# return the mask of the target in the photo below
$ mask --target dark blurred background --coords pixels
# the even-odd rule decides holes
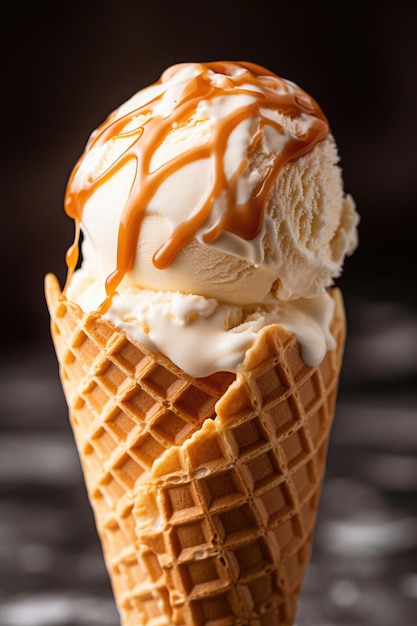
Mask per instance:
[[[416,289],[417,203],[416,149],[417,141],[417,5],[410,2],[385,3],[364,1],[359,4],[317,2],[229,3],[217,0],[206,3],[120,0],[107,2],[88,1],[67,3],[38,1],[30,6],[12,5],[2,27],[2,140],[3,242],[1,247],[3,335],[0,368],[0,626],[117,626],[117,619],[69,427],[49,332],[49,321],[43,294],[43,275],[52,270],[63,282],[66,272],[64,256],[73,238],[73,224],[62,210],[66,181],[92,130],[135,91],[157,80],[167,66],[184,61],[246,60],[258,63],[299,84],[318,101],[328,117],[339,147],[346,191],[354,196],[361,218],[358,250],[347,261],[339,285],[344,292],[348,321],[348,340],[313,555],[300,604],[298,626],[415,626],[417,619],[417,301]]]

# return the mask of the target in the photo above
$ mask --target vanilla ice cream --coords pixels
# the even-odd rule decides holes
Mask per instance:
[[[335,344],[329,330],[334,304],[327,290],[341,273],[344,260],[356,248],[358,216],[352,198],[344,193],[337,148],[324,113],[313,99],[296,85],[251,62],[182,63],[167,69],[156,83],[136,93],[93,132],[68,182],[65,207],[76,224],[76,240],[67,255],[68,276],[64,292],[67,298],[78,303],[85,311],[97,310],[139,342],[160,352],[193,377],[204,377],[216,371],[237,372],[258,331],[267,324],[280,324],[297,335],[306,365],[316,365]],[[82,261],[78,270],[78,247],[82,238]]]

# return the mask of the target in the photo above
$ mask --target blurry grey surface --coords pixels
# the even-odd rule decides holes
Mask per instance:
[[[391,305],[360,302],[349,304],[349,323],[352,328],[347,341],[337,409],[333,428],[312,556],[299,604],[298,626],[414,626],[417,622],[417,350],[417,316],[399,304]],[[117,626],[119,622],[87,497],[58,376],[58,367],[50,345],[2,364],[0,382],[1,414],[0,463],[0,626]]]

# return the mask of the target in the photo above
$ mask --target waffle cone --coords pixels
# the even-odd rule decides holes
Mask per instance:
[[[298,599],[309,558],[335,402],[345,336],[345,316],[340,290],[330,291],[336,303],[332,330],[338,344],[317,367],[307,367],[302,360],[295,336],[278,325],[265,328],[249,351],[238,375],[222,372],[200,379],[190,377],[161,355],[150,352],[96,313],[85,314],[76,304],[64,299],[55,275],[48,275],[44,284],[51,320],[51,332],[60,368],[60,376],[69,409],[69,415],[122,626],[291,626],[294,622]]]

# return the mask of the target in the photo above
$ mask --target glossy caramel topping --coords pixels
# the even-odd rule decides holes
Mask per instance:
[[[109,300],[126,274],[133,266],[140,229],[148,204],[163,181],[173,173],[193,161],[208,158],[211,162],[211,186],[195,212],[185,221],[177,226],[166,241],[154,254],[153,263],[159,270],[168,267],[178,253],[199,231],[203,231],[203,241],[208,244],[216,240],[223,231],[229,231],[246,240],[252,240],[262,229],[265,204],[276,176],[285,164],[309,152],[329,131],[327,120],[316,102],[305,92],[295,85],[282,79],[264,68],[251,63],[214,62],[203,64],[192,64],[193,71],[187,84],[183,86],[182,97],[175,102],[169,115],[161,115],[158,108],[165,90],[159,91],[157,96],[134,110],[122,116],[116,111],[92,134],[84,152],[71,174],[66,191],[65,210],[76,222],[76,235],[74,243],[67,254],[68,282],[78,262],[78,244],[84,204],[93,193],[128,162],[133,159],[136,165],[135,177],[120,223],[118,237],[117,266],[106,282],[106,291]],[[236,173],[228,178],[225,173],[224,160],[230,135],[239,124],[249,118],[254,120],[249,152],[253,151],[262,134],[263,127],[267,124],[286,137],[282,150],[276,153],[266,174],[247,202],[239,203],[236,196],[238,178],[247,166],[247,161],[237,165]],[[151,171],[151,160],[156,150],[175,126],[183,124],[192,116],[201,101],[210,102],[219,96],[250,95],[249,105],[233,107],[229,113],[212,122],[212,131],[209,140],[176,156],[156,169]],[[113,139],[130,139],[128,147],[103,170],[92,176],[88,167],[84,167],[86,156],[92,149],[102,146]],[[289,133],[276,121],[261,114],[267,110],[280,113],[290,118],[302,120],[304,131],[297,135]],[[213,224],[213,215],[207,225],[214,199],[222,193],[226,192],[227,208]],[[167,69],[155,85],[169,85],[176,73],[187,64],[180,64]],[[141,127],[131,123],[140,116]]]

